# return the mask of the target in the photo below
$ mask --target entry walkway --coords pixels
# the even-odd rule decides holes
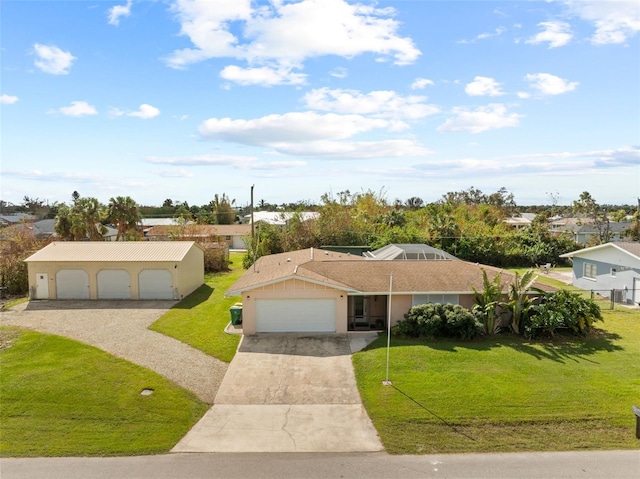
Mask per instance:
[[[264,334],[244,337],[236,355],[231,363],[215,399],[215,404],[187,435],[174,447],[173,452],[336,452],[379,451],[383,449],[377,434],[362,404],[357,388],[351,360],[351,349],[347,335],[329,335]]]

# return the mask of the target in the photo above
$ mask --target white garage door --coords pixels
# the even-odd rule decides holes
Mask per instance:
[[[256,304],[256,332],[336,332],[336,304],[334,299],[257,299]]]
[[[170,271],[158,269],[147,269],[140,272],[139,277],[139,299],[173,299],[172,275]]]
[[[98,299],[131,299],[130,280],[130,274],[125,270],[102,270],[97,273]]]
[[[89,299],[90,295],[89,288],[89,277],[87,272],[83,270],[73,269],[66,270],[59,270],[56,274],[56,297],[59,299]]]

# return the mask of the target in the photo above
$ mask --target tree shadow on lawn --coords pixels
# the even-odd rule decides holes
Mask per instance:
[[[540,360],[550,360],[561,363],[585,361],[595,362],[587,357],[603,351],[610,352],[620,351],[625,349],[615,342],[623,338],[618,334],[595,328],[587,336],[581,337],[566,335],[558,335],[552,340],[530,340],[511,334],[500,334],[488,337],[483,337],[468,341],[455,341],[448,339],[439,340],[410,338],[406,339],[392,337],[391,347],[425,346],[435,350],[454,353],[461,349],[484,351],[503,347],[507,347],[523,353],[531,355]],[[376,349],[386,347],[386,335],[382,335],[366,349]]]
[[[171,308],[172,309],[190,309],[195,307],[207,301],[214,292],[214,288],[206,284],[203,284],[185,298]]]

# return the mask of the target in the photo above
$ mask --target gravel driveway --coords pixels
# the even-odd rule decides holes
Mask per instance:
[[[147,329],[156,320],[175,303],[170,301],[50,301],[42,300],[21,304],[0,313],[0,325],[12,325],[67,337],[94,346],[111,354],[152,370],[193,392],[203,401],[212,405],[227,368],[227,364],[177,340]]]

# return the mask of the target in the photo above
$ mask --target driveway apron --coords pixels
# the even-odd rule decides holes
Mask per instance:
[[[383,450],[375,429],[362,405],[357,388],[351,360],[351,350],[348,337],[344,335],[259,334],[244,337],[218,391],[214,405],[187,435],[174,447],[173,452],[360,452]]]

